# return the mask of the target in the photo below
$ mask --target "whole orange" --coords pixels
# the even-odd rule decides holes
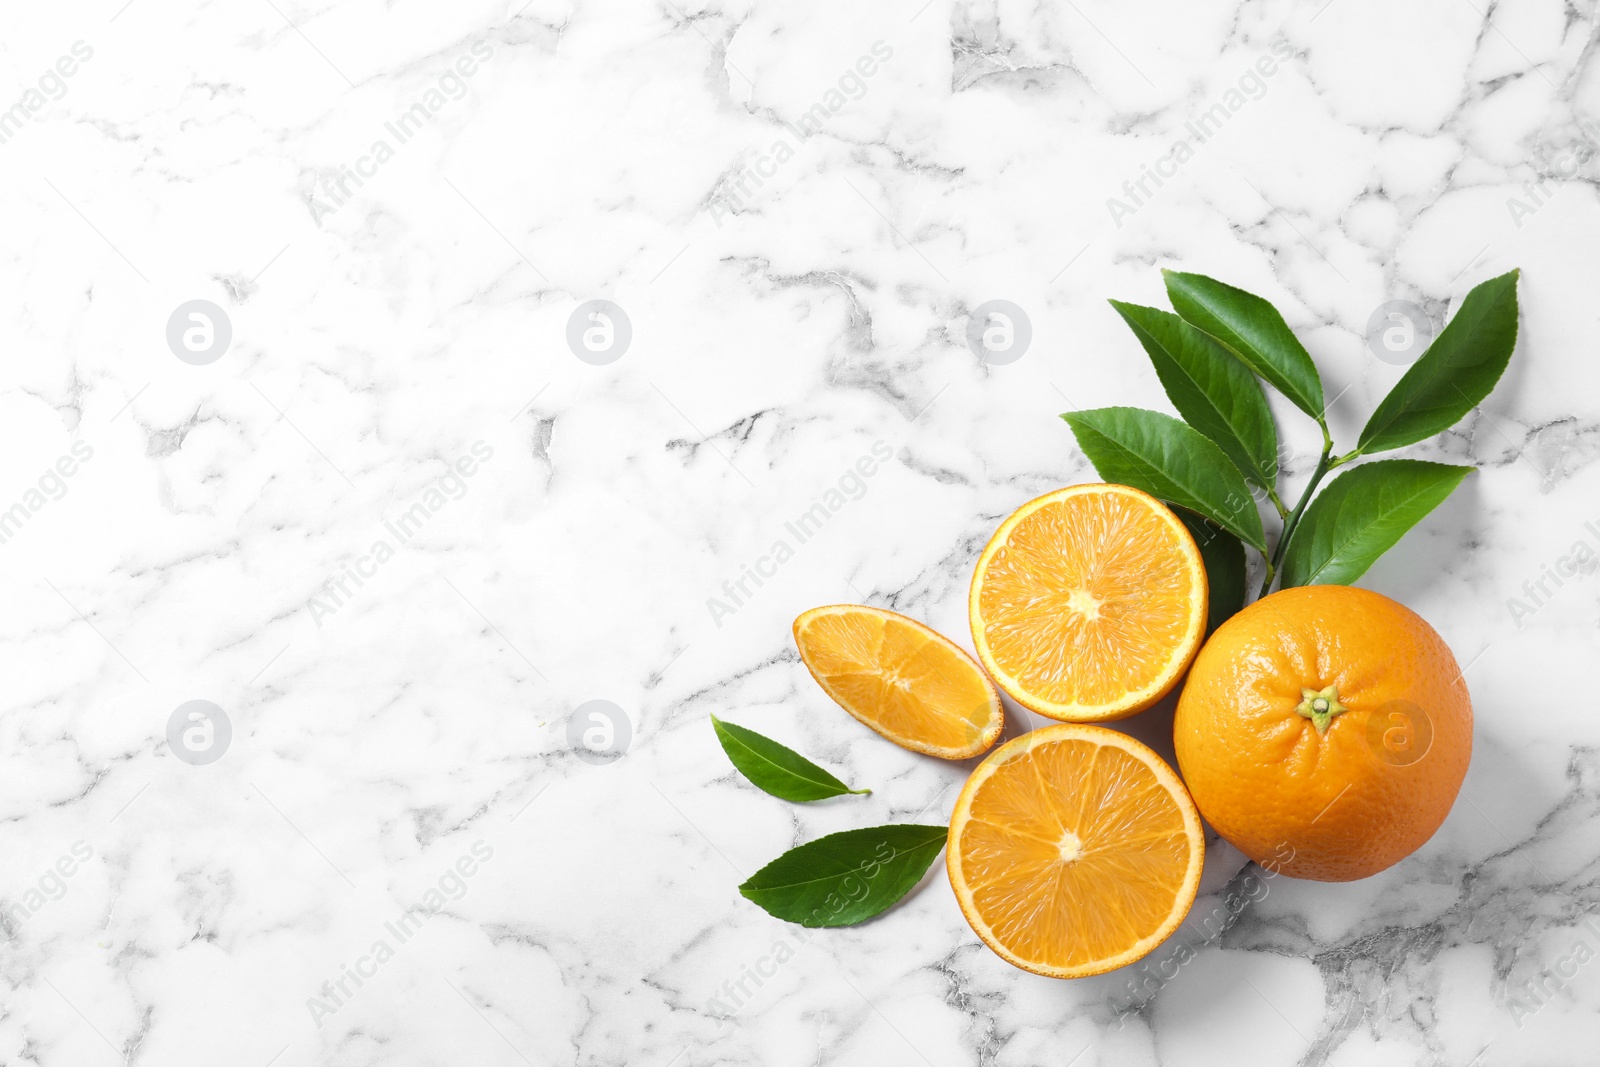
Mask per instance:
[[[1249,606],[1220,626],[1197,655],[1178,703],[1174,726],[1179,768],[1202,815],[1224,837],[1258,864],[1292,876],[1327,881],[1350,881],[1383,871],[1426,843],[1447,816],[1466,772],[1471,752],[1472,714],[1468,691],[1454,657],[1440,635],[1418,614],[1379,593],[1345,586],[1310,586],[1282,590]]]

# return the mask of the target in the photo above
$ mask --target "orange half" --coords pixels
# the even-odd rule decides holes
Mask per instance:
[[[1201,644],[1207,619],[1207,584],[1202,558],[1192,537],[1173,511],[1140,490],[1113,484],[1087,484],[1062,489],[1030,501],[1003,522],[978,559],[969,595],[970,625],[979,660],[1000,687],[1026,708],[1061,721],[1090,722],[1119,719],[1145,709],[1166,695],[1183,675]]]
[[[803,662],[824,691],[853,717],[890,740],[916,752],[951,760],[970,758],[992,747],[1003,729],[1003,713],[997,691],[974,660],[950,640],[918,622],[898,613],[857,605],[834,605],[807,610],[796,619],[792,631]]]
[[[1176,931],[1194,901],[1203,864],[1204,841],[1197,810],[1178,776],[1148,747],[1114,730],[1088,725],[1052,725],[1024,735],[1000,747],[975,770],[955,803],[947,849],[947,872],[959,905],[976,934],[1007,962],[1040,975],[1067,979],[1099,974],[1140,959]]]

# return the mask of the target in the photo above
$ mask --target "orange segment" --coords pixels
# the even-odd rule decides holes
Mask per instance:
[[[1002,746],[974,771],[955,804],[947,850],[947,871],[960,908],[978,936],[1009,963],[1041,975],[1068,978],[1098,974],[1140,959],[1174,933],[1196,896],[1205,846],[1196,808],[1176,774],[1150,749],[1125,735],[1097,726],[1056,725],[1033,731]]]
[[[858,605],[837,605],[810,609],[794,622],[794,637],[804,663],[827,694],[855,718],[892,741],[916,752],[948,759],[967,759],[989,749],[1003,728],[1003,713],[996,690],[971,657],[948,639],[916,621],[897,613]]]
[[[1120,719],[1149,707],[1172,689],[1198,651],[1207,619],[1207,588],[1203,562],[1191,535],[1171,510],[1138,489],[1112,484],[1089,484],[1062,489],[1026,503],[1000,526],[978,559],[969,596],[970,623],[979,660],[1002,689],[1027,708],[1056,720],[1087,722]]]

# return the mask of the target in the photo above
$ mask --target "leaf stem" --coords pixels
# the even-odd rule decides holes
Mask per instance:
[[[1263,559],[1266,565],[1266,572],[1264,580],[1258,595],[1258,600],[1267,595],[1275,576],[1275,568],[1272,560],[1263,554]]]
[[[1286,521],[1277,545],[1267,563],[1267,574],[1257,598],[1264,597],[1269,591],[1277,569],[1283,559],[1290,541],[1318,485],[1330,470],[1353,457],[1356,453],[1351,453],[1336,460],[1331,458],[1332,441],[1324,428],[1325,444],[1313,473],[1300,499]]]
[[[1281,520],[1287,518],[1289,514],[1287,507],[1283,503],[1279,495],[1273,487],[1267,485],[1266,491],[1270,501],[1275,508]]]

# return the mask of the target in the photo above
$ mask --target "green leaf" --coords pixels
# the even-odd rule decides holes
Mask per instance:
[[[845,794],[866,794],[871,790],[854,790],[822,768],[789,748],[746,728],[722,721],[712,714],[711,721],[722,747],[735,767],[757,787],[770,794],[790,801],[807,802]]]
[[[1248,479],[1265,488],[1275,488],[1277,475],[1277,438],[1272,416],[1259,382],[1249,369],[1211,336],[1169,312],[1111,300],[1111,304],[1132,329],[1149,356],[1172,404],[1189,424],[1217,444]]]
[[[1194,537],[1203,559],[1208,581],[1208,614],[1207,637],[1221,624],[1243,607],[1246,583],[1245,559],[1243,546],[1239,539],[1208,519],[1184,508],[1174,508],[1175,513]]]
[[[1381,554],[1398,542],[1401,536],[1444,500],[1474,468],[1405,459],[1376,461],[1354,468],[1334,480],[1314,499],[1293,534],[1282,566],[1282,588],[1315,584],[1349,584],[1361,576]]]
[[[897,824],[834,833],[788,851],[759,870],[738,888],[742,895],[776,917],[810,927],[832,927],[853,925],[875,916],[898,901],[917,884],[946,843],[947,826]]]
[[[1518,327],[1517,269],[1477,285],[1468,293],[1455,316],[1377,407],[1361,433],[1356,450],[1362,454],[1396,449],[1433,436],[1451,427],[1489,394],[1506,368],[1515,345]]]
[[[1161,413],[1136,408],[1112,407],[1063,414],[1084,452],[1105,481],[1128,485],[1206,516],[1265,554],[1265,537],[1260,517],[1243,477],[1218,446],[1190,426]]]
[[[1231,352],[1308,415],[1323,424],[1325,403],[1321,380],[1311,358],[1277,310],[1263,298],[1202,275],[1163,270],[1167,291],[1175,310],[1184,319],[1222,342]]]

